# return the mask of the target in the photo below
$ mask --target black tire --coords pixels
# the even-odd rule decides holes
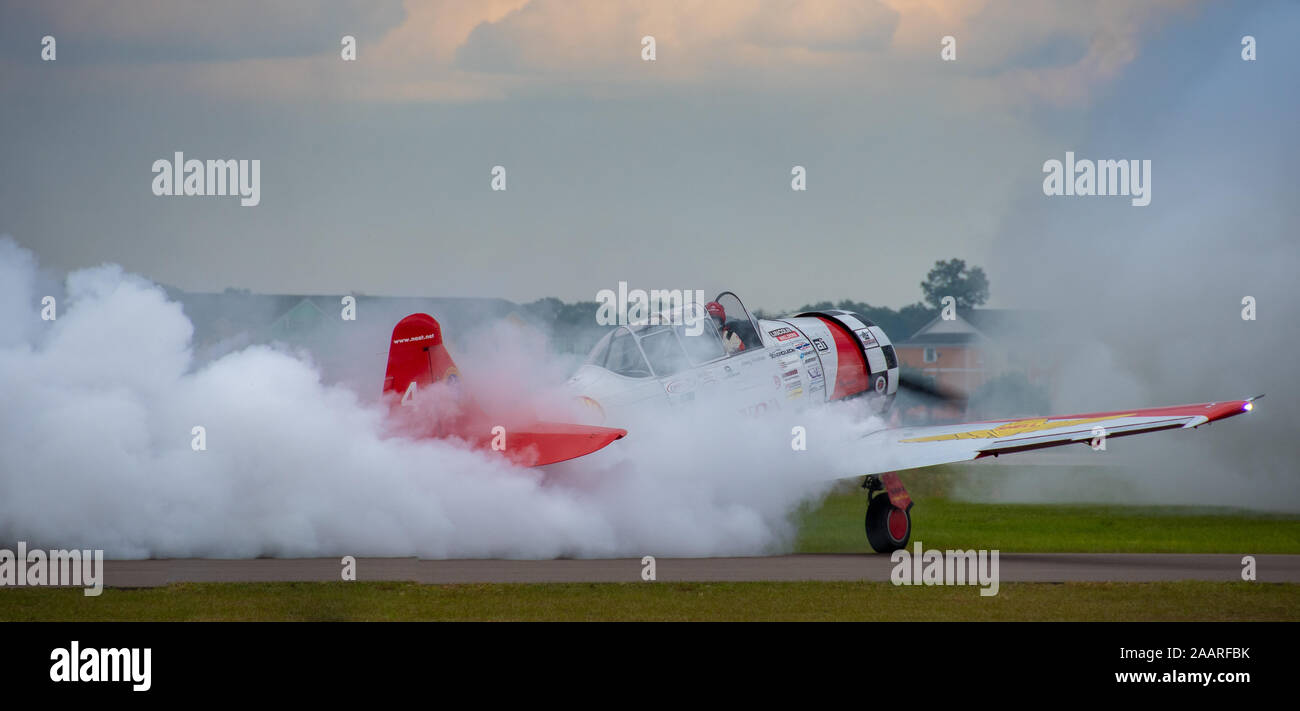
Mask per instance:
[[[878,553],[888,553],[905,548],[910,538],[911,528],[910,512],[895,507],[886,493],[882,492],[870,498],[865,518],[865,531],[871,547]],[[906,529],[900,538],[897,531],[902,521],[906,521]],[[890,518],[894,511],[895,529],[891,531]]]

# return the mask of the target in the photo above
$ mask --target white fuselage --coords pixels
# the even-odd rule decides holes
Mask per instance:
[[[818,404],[862,394],[873,395],[878,411],[887,407],[898,387],[898,366],[888,338],[880,328],[842,311],[772,320],[755,320],[757,334],[750,333],[749,344],[742,350],[702,360],[656,361],[654,351],[663,352],[661,343],[638,350],[647,361],[643,369],[604,367],[610,357],[600,351],[609,339],[598,345],[588,363],[581,366],[569,382],[575,394],[586,398],[605,423],[615,425],[626,422],[630,411],[657,405],[677,405],[706,400],[720,402],[746,415]],[[642,334],[653,334],[664,329],[651,327],[630,331],[640,346]]]

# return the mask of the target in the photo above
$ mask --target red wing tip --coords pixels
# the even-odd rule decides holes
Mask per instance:
[[[619,428],[551,422],[537,422],[515,430],[510,436],[510,446],[516,455],[506,454],[518,463],[528,466],[542,466],[578,458],[593,453],[626,436],[627,430]]]
[[[1205,415],[1207,423],[1250,412],[1254,409],[1254,402],[1259,396],[1245,399],[1228,401],[1220,403],[1208,403],[1203,406],[1209,410]]]

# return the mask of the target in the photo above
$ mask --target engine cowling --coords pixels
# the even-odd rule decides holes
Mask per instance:
[[[833,354],[834,368],[827,368],[829,374],[834,372],[834,383],[827,382],[827,400],[836,400],[857,397],[869,397],[876,412],[884,413],[891,407],[899,386],[899,364],[892,343],[883,330],[868,319],[858,314],[841,310],[802,313],[786,321],[800,330],[815,343],[820,339],[827,348],[821,349],[824,362]]]

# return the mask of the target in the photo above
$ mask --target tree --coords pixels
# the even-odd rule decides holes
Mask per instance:
[[[967,309],[984,304],[989,297],[989,282],[981,267],[968,267],[963,259],[953,259],[946,261],[937,261],[921,285],[927,303],[936,309],[942,308],[944,296],[952,296],[958,309]]]

